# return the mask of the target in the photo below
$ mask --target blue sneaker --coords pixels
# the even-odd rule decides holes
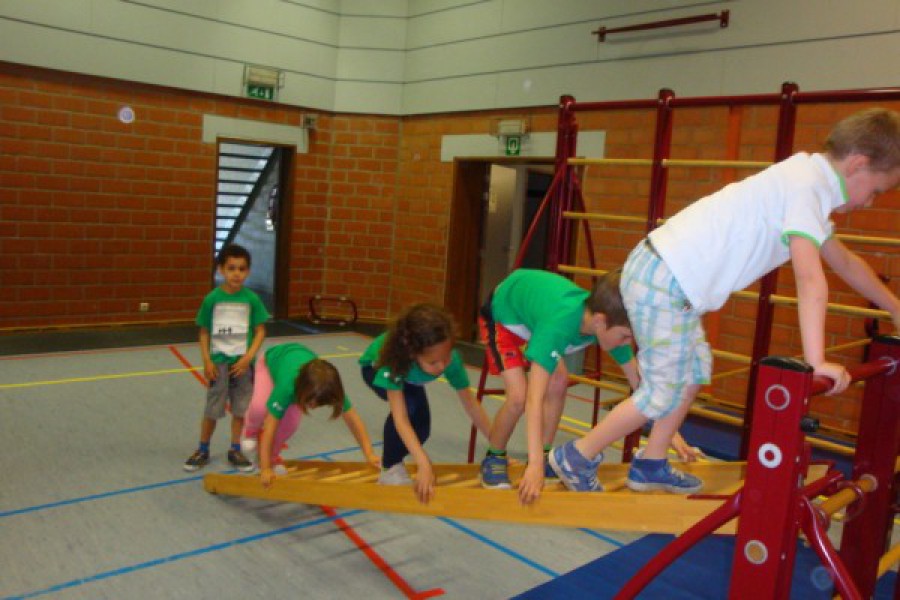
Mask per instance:
[[[545,480],[558,481],[558,476],[549,463],[549,452],[544,455],[544,476]]]
[[[508,461],[506,457],[487,455],[483,460],[481,464],[481,479],[482,487],[490,489],[511,489],[511,484],[508,475]]]
[[[630,468],[626,483],[628,488],[635,491],[665,490],[671,493],[686,494],[692,494],[702,490],[703,481],[692,475],[672,468],[667,459],[635,459]]]
[[[552,449],[549,455],[549,464],[560,480],[569,490],[582,492],[589,491],[602,491],[603,489],[597,478],[597,468],[602,463],[603,457],[602,452],[593,460],[586,459],[576,448],[573,440],[562,446]]]

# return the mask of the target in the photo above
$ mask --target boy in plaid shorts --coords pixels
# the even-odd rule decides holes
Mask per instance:
[[[838,123],[829,135],[823,153],[810,154],[802,152],[690,205],[651,233],[630,254],[623,269],[621,291],[637,344],[642,380],[634,395],[620,404],[584,438],[553,449],[548,462],[568,488],[577,491],[599,491],[595,472],[605,447],[653,418],[655,422],[642,456],[632,462],[626,485],[635,491],[664,490],[675,493],[695,493],[703,487],[699,478],[672,469],[665,457],[669,442],[679,427],[701,385],[711,381],[711,353],[702,329],[701,316],[722,306],[732,294],[791,259],[797,287],[799,320],[804,357],[816,373],[835,381],[831,393],[839,393],[849,385],[849,375],[841,365],[824,361],[824,328],[828,289],[821,258],[847,283],[874,304],[890,312],[895,325],[900,324],[900,301],[879,279],[871,267],[834,237],[830,213],[846,213],[871,205],[874,197],[900,184],[900,114],[882,109],[871,109],[854,114]]]

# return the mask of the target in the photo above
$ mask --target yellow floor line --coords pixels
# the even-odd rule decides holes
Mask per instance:
[[[69,378],[65,379],[39,381],[22,383],[0,384],[0,389],[24,388],[41,386],[46,385],[53,385],[116,379],[120,379],[133,377],[163,375],[167,374],[182,373],[200,370],[200,367],[184,368],[154,371],[125,373],[120,374],[100,375],[88,377]]]
[[[52,385],[98,381],[136,377],[161,375],[190,372],[191,371],[202,371],[202,367],[193,367],[189,369],[184,368],[154,371],[124,373],[120,374],[100,375],[85,377],[70,378],[57,380],[48,380],[22,383],[0,384],[0,389],[6,389],[25,388]],[[342,358],[346,357],[359,356],[359,352],[358,353],[344,354],[323,355],[321,358]]]

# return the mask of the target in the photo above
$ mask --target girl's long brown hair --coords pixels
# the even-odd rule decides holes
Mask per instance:
[[[402,377],[407,375],[416,357],[429,347],[454,337],[454,320],[444,308],[428,303],[420,303],[409,307],[399,314],[389,327],[384,344],[379,354],[375,368],[387,367],[392,375]]]

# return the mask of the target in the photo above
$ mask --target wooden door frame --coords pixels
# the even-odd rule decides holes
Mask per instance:
[[[478,309],[477,300],[479,291],[481,260],[480,252],[483,227],[484,196],[488,191],[487,183],[492,165],[511,166],[542,165],[554,165],[554,157],[472,157],[455,159],[448,236],[447,262],[445,271],[444,306],[454,316],[459,328],[459,340],[464,341],[478,340],[475,324]]]
[[[474,324],[478,309],[476,302],[481,258],[480,251],[483,222],[482,214],[486,182],[492,161],[488,159],[455,159],[454,164],[454,174],[448,236],[448,245],[445,283],[444,306],[454,316],[459,328],[459,340],[467,342],[477,338]]]

